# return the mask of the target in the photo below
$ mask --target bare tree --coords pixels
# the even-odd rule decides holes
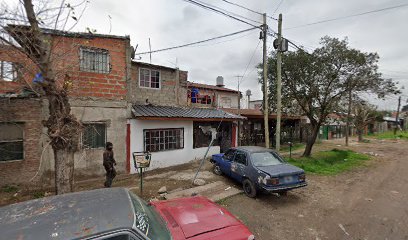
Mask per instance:
[[[359,101],[354,104],[354,123],[358,137],[358,141],[361,142],[363,141],[363,136],[365,128],[367,127],[369,123],[375,121],[376,117],[377,117],[376,112],[376,108],[373,106],[363,101]]]
[[[72,29],[79,19],[86,7],[87,1],[80,2],[75,5],[68,3],[64,0],[56,4],[54,1],[49,1],[41,0],[37,1],[29,0],[20,0],[16,6],[10,6],[3,3],[0,12],[0,41],[3,47],[12,48],[14,52],[26,56],[34,66],[34,70],[26,64],[21,66],[25,70],[36,76],[36,81],[34,84],[26,81],[24,83],[39,95],[48,100],[49,116],[44,125],[47,129],[47,133],[54,153],[55,171],[55,188],[56,194],[61,194],[73,191],[74,155],[78,148],[79,136],[82,130],[82,125],[71,112],[68,94],[72,85],[71,76],[67,73],[61,72],[53,62],[57,56],[52,52],[57,40],[45,33],[43,28],[49,27],[55,30],[66,30],[68,24],[73,23],[68,30]],[[75,14],[75,9],[82,8],[82,12],[78,18]]]

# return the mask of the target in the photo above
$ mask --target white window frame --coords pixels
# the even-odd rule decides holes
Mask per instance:
[[[80,47],[80,52],[79,67],[81,72],[88,72],[104,74],[109,74],[111,71],[110,57],[110,53],[109,50],[99,48],[85,47]],[[84,51],[91,52],[98,54],[98,53],[107,55],[106,70],[107,71],[98,70],[94,70],[86,68],[83,67],[84,55]]]
[[[161,83],[162,81],[161,76],[161,72],[162,71],[153,69],[145,68],[139,68],[139,75],[138,79],[139,84],[138,84],[140,88],[150,89],[159,90],[161,89]],[[149,78],[150,82],[149,83],[149,87],[143,86],[141,84],[141,76],[142,70],[146,70],[149,71]],[[159,73],[159,87],[157,88],[152,88],[151,85],[151,81],[152,71],[155,71]]]
[[[18,79],[17,64],[15,62],[0,60],[0,80],[11,82],[16,81]],[[13,79],[5,78],[4,78],[4,63],[10,64],[12,69],[12,74],[11,72],[12,78]]]

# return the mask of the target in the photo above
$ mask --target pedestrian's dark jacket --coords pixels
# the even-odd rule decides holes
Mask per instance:
[[[116,162],[114,158],[114,154],[113,151],[105,150],[103,154],[103,166],[104,166],[106,171],[111,171],[109,170],[113,169],[114,164],[116,164]]]

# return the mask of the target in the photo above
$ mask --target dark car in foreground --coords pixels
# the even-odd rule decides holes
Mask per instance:
[[[266,148],[251,146],[241,146],[243,147],[232,148],[225,152],[225,154],[213,154],[211,161],[214,165],[214,172],[219,175],[224,174],[243,184],[243,189],[247,196],[251,197],[255,197],[259,191],[274,192],[284,194],[289,190],[302,187],[307,186],[304,170],[289,164],[278,154],[274,151]]]
[[[104,239],[119,240],[150,239],[154,240],[181,239],[203,240],[208,239],[239,239],[246,240],[254,238],[248,228],[226,210],[207,199],[200,196],[147,203],[126,189],[122,188],[103,189],[59,195],[15,204],[0,208],[0,239]]]

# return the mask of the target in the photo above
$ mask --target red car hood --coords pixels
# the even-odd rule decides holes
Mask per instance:
[[[158,211],[163,218],[167,223],[169,229],[175,239],[184,239],[195,237],[205,233],[210,236],[217,231],[219,236],[221,230],[230,231],[226,229],[233,226],[235,230],[241,229],[246,236],[242,236],[242,239],[246,239],[251,234],[247,228],[237,219],[230,213],[204,197],[197,196],[197,197],[173,199],[174,200],[160,201],[151,203]],[[181,231],[184,236],[181,236]],[[198,238],[201,239],[202,235]]]

